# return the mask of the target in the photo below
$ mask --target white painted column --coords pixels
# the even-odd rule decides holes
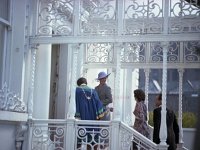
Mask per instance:
[[[148,104],[149,100],[148,96],[149,90],[149,79],[150,69],[144,69],[145,75],[145,103],[147,107],[147,112],[148,110]]]
[[[179,131],[180,131],[179,134],[179,141],[178,148],[176,149],[181,150],[183,149],[183,142],[184,144],[183,139],[183,135],[182,120],[182,99],[183,89],[182,91],[183,85],[183,77],[184,69],[178,69],[179,77],[179,106],[178,117]]]
[[[168,46],[168,42],[164,42],[160,44],[163,48],[163,66],[162,83],[162,105],[161,114],[161,118],[160,135],[159,133],[160,139],[160,146],[163,147],[164,150],[166,145],[167,146],[166,140],[167,138],[167,133],[166,116],[166,101],[167,83],[167,56]],[[163,11],[164,15],[163,30],[163,34],[166,35],[168,34],[168,20],[169,14],[170,4],[168,0],[166,0],[165,2],[164,0]]]
[[[2,33],[2,36],[0,36],[0,42],[1,40],[0,45],[1,50],[0,55],[0,60],[1,58],[0,63],[1,63],[0,66],[0,72],[1,70],[0,78],[0,82],[1,80],[0,85],[1,83],[0,88],[3,88],[3,86],[6,82],[6,77],[5,79],[6,73],[6,63],[7,59],[6,61],[7,55],[7,49],[6,51],[7,47],[7,42],[9,43],[7,40],[7,36],[8,32],[6,28],[6,25],[5,27],[3,23],[3,28],[0,28],[0,32]]]
[[[31,62],[30,67],[31,67],[30,72],[29,82],[28,93],[28,119],[32,119],[33,115],[33,102],[34,88],[35,72],[36,57],[36,53],[37,49],[36,45],[35,45],[31,47],[31,59],[30,64]]]
[[[70,97],[68,105],[69,105],[67,115],[66,114],[67,120],[67,125],[66,142],[66,149],[71,149],[71,150],[75,149],[75,147],[74,140],[76,136],[75,129],[75,112],[76,108],[75,97],[76,84],[77,80],[77,76],[78,70],[77,72],[78,66],[78,61],[79,55],[78,53],[80,49],[80,45],[78,44],[72,44],[71,46],[70,44],[72,51],[72,56],[71,54],[72,64],[71,75],[71,79],[70,86],[71,84],[70,91],[71,89],[69,98]]]
[[[78,58],[77,65],[78,63],[77,70],[77,78],[83,77],[83,74],[84,70],[83,69],[84,55],[85,50],[84,49],[84,44],[79,44],[78,54]]]
[[[124,19],[123,21],[124,17],[124,13],[122,13],[124,10],[124,1],[122,0],[118,0],[117,3],[117,18],[118,30],[118,34],[119,36],[123,34],[123,29],[124,29],[123,25]]]
[[[74,13],[73,11],[74,17],[73,18],[74,22],[73,29],[74,27],[73,32],[74,36],[77,36],[79,33],[79,22],[80,20],[79,15],[80,11],[79,13],[80,9],[80,0],[74,0]]]
[[[76,88],[77,76],[77,67],[78,63],[77,65],[78,59],[78,49],[80,48],[79,45],[72,45],[73,51],[72,50],[73,54],[72,56],[73,60],[72,65],[71,80],[71,92],[70,92],[71,94],[69,102],[69,107],[67,115],[68,120],[69,119],[74,119],[75,113],[75,92]]]
[[[120,120],[121,115],[120,111],[121,113],[121,102],[122,102],[120,98],[120,76],[121,78],[120,74],[121,68],[120,61],[121,47],[118,43],[115,45],[116,59],[116,70],[115,81],[114,94],[113,107],[114,105],[113,116],[113,120]]]
[[[127,69],[126,72],[126,74],[124,78],[126,79],[122,80],[127,83],[125,85],[127,86],[124,87],[125,91],[124,91],[125,93],[123,98],[124,102],[123,103],[124,107],[124,111],[123,113],[124,119],[123,119],[125,123],[126,123],[130,126],[134,125],[133,124],[133,117],[132,119],[133,114],[132,113],[134,109],[133,107],[134,99],[132,98],[133,96],[132,86],[132,82],[129,81],[132,81],[132,76],[133,78],[132,74],[132,72],[133,74],[132,69]]]
[[[33,113],[33,117],[39,119],[48,119],[49,111],[49,105],[50,87],[50,83],[51,65],[51,45],[40,45],[37,52],[36,59],[35,79],[34,88],[34,100]]]
[[[162,48],[163,46],[163,66],[162,83],[162,104],[161,115],[161,119],[160,134],[159,133],[160,139],[160,145],[165,145],[163,146],[167,145],[166,142],[167,137],[167,133],[166,116],[166,98],[167,82],[167,51],[168,45],[167,43],[163,43]]]
[[[58,78],[58,83],[57,88],[58,88],[57,92],[56,113],[56,119],[65,119],[66,111],[65,113],[66,107],[69,105],[66,105],[67,101],[66,93],[68,92],[68,85],[70,85],[66,82],[68,82],[69,68],[72,66],[68,66],[68,64],[70,60],[67,58],[69,58],[68,54],[69,56],[68,44],[61,44],[60,46],[59,61]]]

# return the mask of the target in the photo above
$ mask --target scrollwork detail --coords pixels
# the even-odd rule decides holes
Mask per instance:
[[[95,43],[93,44],[88,44],[87,47],[86,59],[86,63],[107,63],[105,62],[112,63],[113,61],[113,45],[109,43]]]
[[[125,47],[122,50],[121,57],[121,61],[124,62],[131,62],[129,63],[138,62],[145,62],[146,58],[145,57],[145,43],[126,43]]]
[[[189,62],[200,62],[200,56],[198,54],[197,50],[200,46],[200,42],[198,41],[192,41],[190,42],[185,42],[184,45],[184,56],[185,54],[184,59],[184,61]]]
[[[72,28],[74,27],[72,25],[73,21],[73,9],[74,1],[72,0],[44,0],[40,0],[38,19],[38,34],[41,35],[71,35],[73,30]]]
[[[147,4],[143,3],[142,4],[135,0],[131,0],[130,5],[128,5],[125,9],[125,17],[133,19],[140,18],[156,18],[162,16],[162,13],[161,4],[157,3],[153,0],[149,0]]]
[[[19,112],[26,112],[27,110],[27,108],[25,104],[19,96],[20,95],[15,94],[15,93],[10,91],[6,83],[4,83],[3,87],[0,91],[0,110],[8,111]]]

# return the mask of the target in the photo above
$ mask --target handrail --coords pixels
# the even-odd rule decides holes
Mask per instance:
[[[6,20],[0,17],[0,23],[2,23],[10,27],[11,26],[10,22],[9,22]]]
[[[30,150],[35,148],[41,148],[41,146],[48,147],[49,145],[57,147],[57,148],[70,149],[74,150],[77,149],[77,143],[90,146],[94,148],[94,145],[91,144],[92,141],[97,147],[105,146],[109,149],[112,150],[113,148],[117,150],[128,150],[132,147],[133,141],[141,148],[149,150],[167,149],[167,146],[163,146],[155,144],[149,139],[144,136],[126,124],[120,121],[92,121],[88,120],[66,119],[29,119],[29,144]],[[87,141],[88,136],[92,138],[91,141]],[[60,139],[60,145],[57,144]],[[54,136],[58,140],[54,140]],[[96,140],[95,137],[100,137]],[[42,145],[38,145],[39,142]],[[43,137],[43,140],[40,139]]]
[[[152,141],[135,130],[127,125],[125,123],[121,122],[121,127],[131,134],[135,135],[134,136],[133,141],[135,142],[140,141],[140,143],[142,143],[147,144],[145,145],[151,148],[149,149],[158,149],[158,145],[156,144]]]

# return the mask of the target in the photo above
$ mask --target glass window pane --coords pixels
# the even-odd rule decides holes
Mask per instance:
[[[8,16],[9,12],[8,14],[9,8],[9,0],[0,0],[0,18],[4,18],[2,19],[9,21],[8,18],[9,20]]]
[[[4,62],[3,64],[3,58],[4,46],[5,36],[4,38],[5,34],[5,25],[1,24],[0,25],[0,73],[1,71],[0,76],[0,87],[1,89],[2,78],[3,66]]]

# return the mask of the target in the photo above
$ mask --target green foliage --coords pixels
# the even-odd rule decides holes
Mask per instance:
[[[182,122],[183,128],[195,128],[196,126],[197,121],[197,117],[194,113],[190,112],[184,112],[182,116]]]
[[[153,127],[153,112],[149,112],[149,120],[148,121],[149,125]]]
[[[197,121],[197,117],[194,113],[190,112],[183,112],[182,117],[182,124],[183,128],[195,128],[196,126]],[[150,124],[153,128],[153,112],[149,112],[149,122],[148,120],[149,126]],[[178,120],[178,117],[177,118]]]

